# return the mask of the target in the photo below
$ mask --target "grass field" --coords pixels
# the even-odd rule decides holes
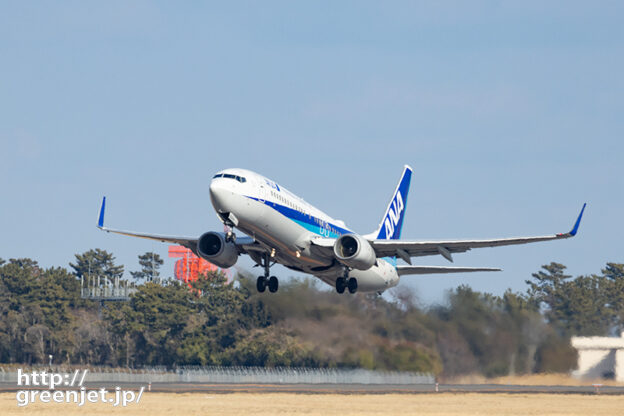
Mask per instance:
[[[624,396],[536,394],[532,395],[510,394],[384,394],[377,395],[301,394],[278,393],[274,394],[250,394],[246,393],[224,394],[189,393],[180,394],[170,393],[145,393],[139,404],[132,404],[125,408],[117,408],[102,404],[86,404],[83,408],[73,404],[37,403],[18,409],[14,393],[0,393],[0,414],[4,416],[33,414],[58,416],[124,414],[129,415],[251,415],[255,416],[272,415],[386,415],[395,414],[434,415],[541,415],[624,415]]]

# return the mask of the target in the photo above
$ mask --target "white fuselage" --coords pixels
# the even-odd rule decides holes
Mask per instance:
[[[274,182],[256,173],[242,169],[227,169],[216,174],[210,185],[210,197],[214,208],[221,219],[228,218],[234,226],[257,241],[273,253],[273,260],[293,270],[311,274],[333,286],[337,278],[344,275],[344,266],[333,257],[329,257],[320,250],[316,250],[311,241],[318,238],[336,238],[344,234],[353,233],[342,221],[336,220]],[[351,270],[348,275],[356,278],[358,283],[358,291],[371,292],[380,292],[398,284],[399,278],[393,259],[377,259],[377,263],[367,270]],[[249,253],[253,260],[261,264],[259,254]]]

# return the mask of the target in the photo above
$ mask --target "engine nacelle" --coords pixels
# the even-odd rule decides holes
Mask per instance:
[[[376,260],[376,256],[372,247],[368,241],[362,237],[356,234],[346,234],[337,239],[334,245],[334,254],[342,263],[352,268],[360,270],[367,270],[375,264]]]
[[[199,256],[221,268],[228,268],[233,266],[237,262],[238,256],[238,251],[234,243],[226,241],[224,233],[214,232],[205,232],[199,239],[197,245],[197,251]]]

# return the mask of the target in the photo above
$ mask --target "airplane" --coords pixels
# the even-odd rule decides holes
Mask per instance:
[[[358,234],[346,226],[344,222],[331,217],[270,179],[246,169],[226,169],[214,174],[209,186],[210,199],[219,219],[224,225],[224,232],[208,231],[198,237],[170,236],[112,229],[104,226],[106,196],[103,197],[97,227],[103,231],[181,245],[188,248],[198,256],[222,268],[233,267],[240,255],[246,254],[265,271],[256,279],[257,292],[278,292],[279,278],[270,275],[270,267],[278,263],[292,270],[313,275],[336,289],[337,293],[375,292],[380,293],[398,284],[401,276],[426,274],[501,271],[497,268],[428,266],[412,265],[412,257],[440,255],[452,263],[454,253],[462,253],[475,248],[504,246],[570,238],[576,236],[586,204],[584,204],[571,231],[552,235],[482,240],[460,240],[418,241],[400,240],[413,168],[405,165],[399,181],[377,229],[369,234]],[[234,229],[242,231],[247,236],[236,236]],[[407,265],[396,264],[398,259],[403,260]]]

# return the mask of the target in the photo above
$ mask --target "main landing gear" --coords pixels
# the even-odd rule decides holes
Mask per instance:
[[[276,276],[269,276],[270,272],[270,265],[269,254],[265,253],[263,256],[264,275],[257,278],[257,288],[258,292],[263,293],[268,286],[269,292],[274,293],[278,291],[279,286],[279,282]]]
[[[336,278],[336,291],[340,294],[344,293],[347,288],[349,293],[353,294],[357,292],[358,284],[357,279],[352,277],[350,279],[348,276],[348,268],[345,268],[345,272],[343,277]]]

